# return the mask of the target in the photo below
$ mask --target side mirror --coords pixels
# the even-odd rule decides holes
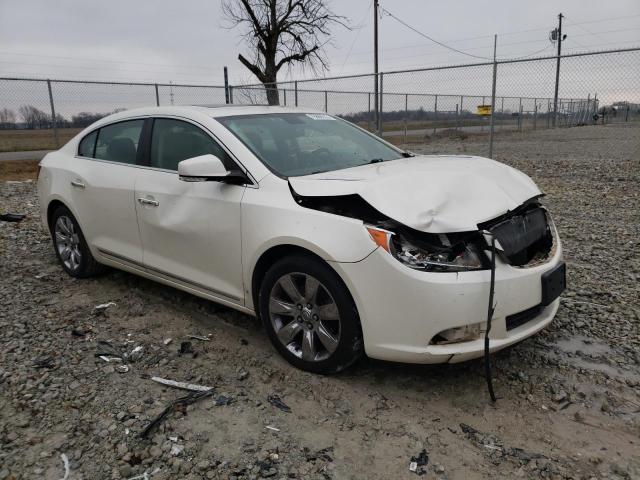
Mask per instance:
[[[241,170],[234,170],[228,171],[220,159],[212,154],[206,154],[201,156],[190,158],[182,161],[178,163],[178,174],[180,180],[190,182],[215,181],[233,184],[245,184],[250,182],[247,177]]]

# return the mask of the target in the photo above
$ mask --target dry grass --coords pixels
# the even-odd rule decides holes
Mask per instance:
[[[54,135],[52,129],[44,129],[40,130],[0,130],[0,152],[26,151],[39,150],[52,150],[58,148],[55,143]],[[59,129],[59,134],[60,146],[63,145],[80,131],[80,128],[66,128],[64,129]]]
[[[12,180],[13,181],[21,181],[30,179],[35,180],[37,176],[37,168],[39,161],[35,160],[27,160],[29,161],[21,160],[16,160],[14,161],[0,161],[0,181]]]

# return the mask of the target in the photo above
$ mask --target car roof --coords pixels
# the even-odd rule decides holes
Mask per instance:
[[[274,114],[275,113],[325,113],[314,109],[277,106],[257,105],[224,105],[161,106],[157,107],[147,107],[130,109],[105,117],[111,120],[142,116],[163,115],[176,115],[181,116],[195,113],[204,114],[213,118],[240,115]]]

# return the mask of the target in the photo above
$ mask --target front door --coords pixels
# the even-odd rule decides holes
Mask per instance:
[[[232,160],[210,135],[194,124],[181,120],[157,117],[154,121],[151,138],[150,159],[150,168],[139,169],[135,187],[136,207],[143,248],[143,263],[151,272],[164,278],[228,301],[239,304],[244,302],[241,259],[241,223],[240,210],[242,197],[246,187],[215,182],[185,182],[178,179],[177,165],[182,160],[210,153],[220,158],[227,167]]]

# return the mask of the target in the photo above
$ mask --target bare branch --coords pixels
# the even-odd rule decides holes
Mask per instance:
[[[277,83],[277,73],[285,66],[289,68],[295,64],[315,70],[327,70],[328,64],[323,48],[330,40],[331,27],[337,25],[350,29],[347,18],[335,14],[327,7],[327,0],[223,0],[222,7],[224,16],[230,21],[230,28],[239,27],[251,54],[250,59],[242,55],[238,57],[241,63],[266,86],[269,103],[278,103],[278,90],[272,86]]]

